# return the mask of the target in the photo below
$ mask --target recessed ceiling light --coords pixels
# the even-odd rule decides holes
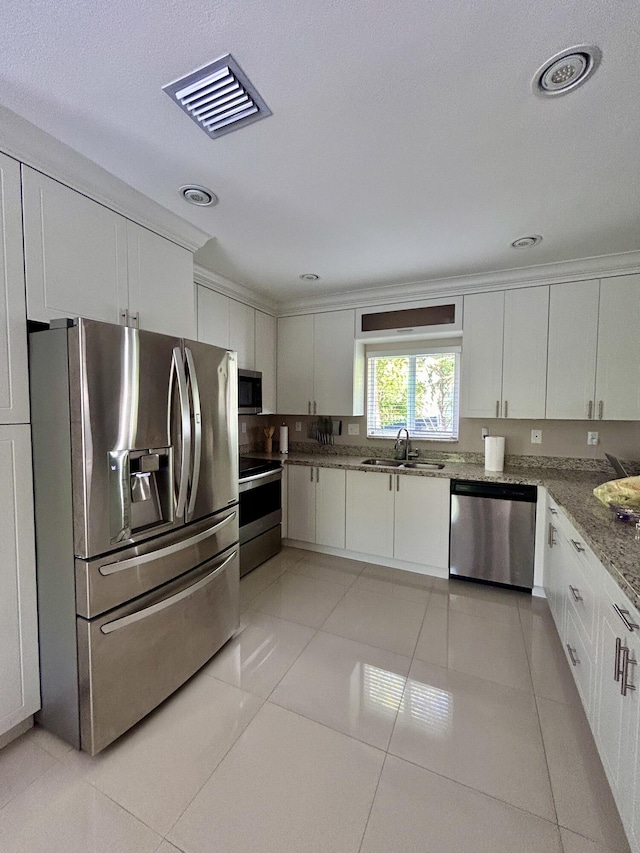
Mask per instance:
[[[320,275],[310,273],[300,274],[299,278],[304,281],[316,281],[320,279]]]
[[[600,49],[595,46],[581,45],[566,49],[550,58],[535,74],[532,83],[534,93],[545,97],[565,94],[581,85],[591,76],[600,63],[602,56]]]
[[[197,206],[211,206],[218,203],[218,197],[210,190],[202,186],[196,185],[187,185],[180,187],[179,192],[186,201]]]
[[[542,237],[539,235],[533,235],[531,236],[522,237],[517,239],[511,243],[511,247],[518,249],[529,248],[539,244],[542,240]]]

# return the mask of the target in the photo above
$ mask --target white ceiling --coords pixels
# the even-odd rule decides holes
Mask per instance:
[[[94,161],[140,191],[214,236],[196,259],[225,276],[278,300],[527,266],[640,249],[640,79],[640,7],[637,0],[534,0],[303,0],[113,0],[101,4],[86,0],[4,0],[0,33],[0,102]],[[273,112],[272,117],[212,141],[168,98],[161,86],[229,52],[237,59]],[[531,94],[531,80],[537,68],[559,50],[582,43],[598,44],[604,57],[594,77],[570,95],[546,100]],[[189,206],[177,195],[179,185],[201,182],[219,194],[220,205],[206,210]],[[530,250],[512,250],[510,241],[527,234],[543,234],[543,244]],[[311,272],[322,276],[315,285],[299,281],[298,274]]]

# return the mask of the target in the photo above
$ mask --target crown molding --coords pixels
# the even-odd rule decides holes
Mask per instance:
[[[136,190],[95,163],[7,108],[0,106],[0,149],[8,155],[100,203],[123,216],[176,243],[193,252],[202,247],[211,236]]]
[[[263,295],[248,287],[199,265],[194,264],[194,280],[196,284],[202,285],[266,313],[277,316],[276,304]]]
[[[413,282],[404,284],[345,291],[341,293],[277,302],[274,307],[277,316],[289,316],[304,313],[381,305],[419,299],[458,296],[468,293],[552,284],[594,278],[604,278],[624,274],[640,273],[640,250],[625,253],[587,258],[522,268]]]

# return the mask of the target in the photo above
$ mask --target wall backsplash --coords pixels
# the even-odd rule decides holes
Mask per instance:
[[[640,460],[640,422],[604,421],[513,420],[503,419],[499,420],[461,419],[459,440],[455,442],[439,442],[417,441],[415,447],[425,455],[429,450],[459,453],[483,453],[482,427],[487,427],[491,435],[505,435],[507,455],[522,455],[595,459],[604,459],[605,450],[626,460]],[[241,448],[264,449],[263,427],[269,425],[279,426],[284,423],[289,426],[289,443],[317,443],[307,437],[308,425],[312,418],[292,415],[239,416],[239,442]],[[342,435],[334,437],[334,447],[348,446],[370,447],[372,453],[391,443],[382,439],[366,439],[366,417],[342,417]],[[598,431],[600,443],[596,446],[587,446],[587,431]],[[542,444],[531,444],[530,438],[532,429],[542,430]],[[358,424],[359,435],[348,435],[348,424]],[[276,428],[273,445],[274,450],[278,449]],[[301,423],[301,431],[295,431],[296,422]],[[242,433],[242,422],[246,423],[246,433]]]

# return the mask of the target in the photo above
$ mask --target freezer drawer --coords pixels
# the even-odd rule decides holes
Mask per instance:
[[[118,609],[89,621],[78,616],[77,624],[80,701],[80,726],[81,748],[93,755],[100,751],[157,706],[200,668],[228,640],[239,625],[239,570],[238,547],[234,546],[186,575]]]
[[[92,560],[75,559],[77,614],[86,618],[91,618],[112,609],[173,579],[210,559],[215,555],[237,543],[239,538],[238,511],[236,507],[191,525],[128,548],[115,555],[111,553]]]

